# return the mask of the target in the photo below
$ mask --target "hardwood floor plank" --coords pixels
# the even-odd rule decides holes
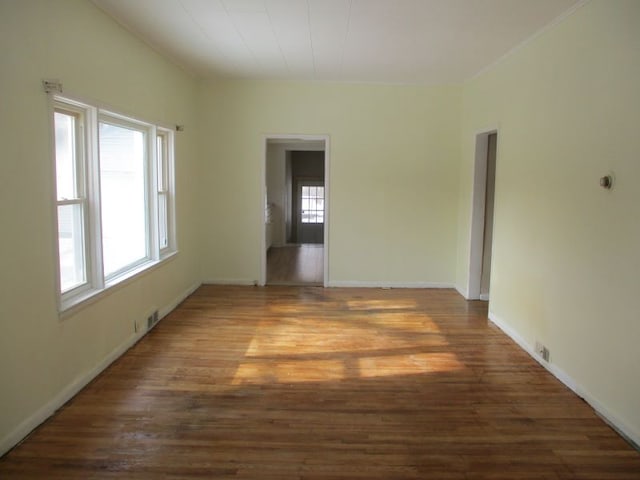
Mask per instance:
[[[255,479],[425,479],[640,479],[640,453],[629,446],[583,402],[486,320],[486,303],[464,301],[455,291],[441,290],[324,289],[315,287],[241,287],[203,286],[25,441],[0,460],[0,478]]]

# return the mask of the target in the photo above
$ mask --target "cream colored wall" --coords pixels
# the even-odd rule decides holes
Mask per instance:
[[[264,134],[330,135],[329,206],[329,284],[399,285],[453,284],[455,280],[459,147],[459,87],[435,87],[325,84],[284,82],[222,81],[203,83],[200,94],[203,139],[206,222],[202,222],[207,251],[202,261],[204,281],[251,282],[260,278],[261,186],[263,182]]]
[[[113,353],[134,339],[133,321],[143,319],[155,308],[166,309],[199,280],[197,264],[197,201],[193,186],[197,171],[194,81],[123,30],[86,0],[55,0],[4,1],[0,2],[0,93],[0,130],[2,151],[0,165],[0,221],[2,235],[0,256],[0,453],[10,447],[80,382]],[[55,274],[52,163],[47,95],[42,91],[41,82],[45,78],[57,78],[63,82],[65,91],[99,101],[151,121],[186,124],[186,132],[176,134],[178,235],[180,254],[167,263],[118,289],[69,318],[59,320],[56,309]]]
[[[550,349],[552,370],[574,382],[578,390],[625,429],[627,434],[640,442],[640,318],[637,305],[640,265],[640,187],[640,33],[640,1],[592,1],[465,86],[463,102],[462,156],[457,285],[463,291],[467,281],[470,206],[475,133],[489,127],[498,127],[497,177],[490,310],[492,315],[530,348],[538,339]],[[612,170],[617,180],[611,192],[599,187],[598,179]]]

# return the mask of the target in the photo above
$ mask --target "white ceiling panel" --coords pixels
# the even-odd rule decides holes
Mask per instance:
[[[157,50],[200,76],[214,75],[249,78],[269,78],[398,83],[444,83],[465,81],[560,17],[581,5],[584,0],[134,0],[90,0],[96,5]]]
[[[313,78],[315,74],[310,32],[308,26],[308,3],[297,0],[272,0],[269,5],[268,14],[279,45],[287,66],[288,75],[306,79]]]
[[[350,19],[351,2],[347,0],[308,0],[309,8],[309,29],[313,53],[313,59],[316,76],[320,79],[332,79],[341,76],[343,63],[344,47],[346,43]]]
[[[286,70],[286,63],[281,51],[268,14],[264,12],[234,12],[230,13],[231,19],[243,41],[246,47],[254,57],[256,65],[266,72],[273,72]]]
[[[262,13],[266,12],[266,5],[264,0],[223,0],[226,10],[231,13]]]

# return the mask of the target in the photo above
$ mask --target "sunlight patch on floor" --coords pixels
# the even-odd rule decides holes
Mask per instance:
[[[466,367],[452,352],[414,352],[390,354],[385,350],[365,350],[326,353],[328,352],[316,353],[330,358],[305,358],[305,354],[261,356],[254,350],[255,356],[248,355],[245,362],[239,364],[231,385],[278,383],[322,382],[368,378],[428,374],[460,371]]]
[[[376,356],[360,358],[359,362],[360,378],[382,377],[398,375],[409,375],[431,373],[459,371],[465,368],[464,364],[459,361],[454,353],[420,353],[416,354],[389,356]]]
[[[232,382],[233,385],[274,383],[289,383],[335,381],[347,378],[344,363],[338,359],[332,360],[313,360],[270,362],[247,362],[240,365]]]
[[[440,334],[436,325],[432,322],[421,322],[411,329],[390,327],[381,320],[365,320],[348,324],[337,322],[323,321],[313,326],[313,320],[309,319],[303,322],[297,322],[260,328],[248,345],[245,356],[250,358],[277,359],[289,354],[301,357],[306,356],[337,355],[362,356],[372,352],[383,350],[401,350],[418,346],[422,348],[445,348],[449,345],[445,336]],[[314,334],[309,334],[311,324]]]
[[[411,310],[417,308],[417,302],[412,300],[396,300],[392,301],[388,300],[352,300],[346,302],[349,309],[352,310],[405,310]]]

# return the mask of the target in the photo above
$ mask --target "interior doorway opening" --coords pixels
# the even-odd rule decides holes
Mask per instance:
[[[265,137],[264,176],[264,231],[261,255],[262,259],[261,285],[317,285],[326,286],[328,275],[328,136],[295,136],[279,135]]]
[[[470,245],[470,256],[467,295],[469,299],[478,299],[488,301],[490,297],[490,288],[493,245],[494,204],[498,133],[496,129],[476,134],[476,143],[474,169],[474,179],[472,201],[472,211]]]

